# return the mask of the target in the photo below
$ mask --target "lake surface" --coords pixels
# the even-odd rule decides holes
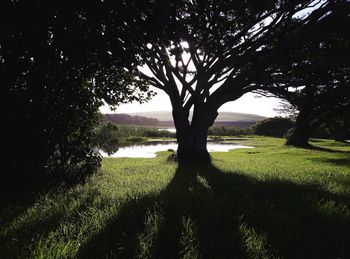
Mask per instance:
[[[119,157],[140,158],[152,158],[156,157],[156,152],[163,151],[167,151],[165,150],[171,149],[175,151],[177,150],[177,142],[168,142],[166,143],[162,143],[143,145],[137,145],[125,147],[120,147],[117,152],[109,155],[106,152],[100,151],[103,157]],[[228,152],[229,150],[243,148],[252,148],[254,147],[232,144],[216,142],[208,142],[207,146],[208,152]]]

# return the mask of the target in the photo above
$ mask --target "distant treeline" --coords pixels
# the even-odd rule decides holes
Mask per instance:
[[[244,127],[226,126],[212,126],[214,127],[210,127],[208,131],[208,135],[215,136],[232,136],[249,135],[253,134],[253,131],[251,127]]]
[[[159,125],[159,123],[158,119],[145,117],[141,116],[133,116],[126,114],[105,114],[104,117],[107,122],[110,122],[116,124],[121,124],[140,125],[150,125],[155,126]]]
[[[214,126],[219,126],[232,127],[245,128],[249,128],[254,125],[255,125],[257,121],[217,121],[219,122],[214,122]]]

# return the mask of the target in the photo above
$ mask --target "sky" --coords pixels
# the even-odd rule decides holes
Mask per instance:
[[[273,109],[278,107],[279,99],[275,98],[269,98],[260,96],[259,98],[255,97],[258,95],[252,93],[248,93],[243,96],[239,99],[235,101],[227,103],[220,107],[219,112],[235,112],[260,115],[267,117],[271,117],[279,115],[278,113],[273,110]],[[162,111],[171,111],[172,109],[168,96],[160,90],[156,90],[153,88],[152,90],[156,91],[157,95],[151,99],[148,103],[140,104],[136,102],[129,104],[125,104],[118,106],[115,111],[111,111],[107,105],[100,108],[101,113],[134,113],[139,112]]]

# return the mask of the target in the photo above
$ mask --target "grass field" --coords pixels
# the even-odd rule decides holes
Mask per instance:
[[[175,162],[167,162],[168,152],[162,152],[154,159],[104,159],[101,170],[86,183],[64,191],[53,191],[32,201],[27,201],[2,208],[0,212],[0,258],[193,258],[350,258],[350,145],[322,140],[311,141],[318,149],[301,149],[285,147],[282,139],[257,137],[249,137],[244,140],[234,140],[235,143],[253,145],[254,149],[233,150],[226,153],[212,153],[213,163],[206,166],[178,166]]]

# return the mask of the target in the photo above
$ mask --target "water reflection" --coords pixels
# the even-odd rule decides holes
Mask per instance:
[[[119,147],[118,142],[111,142],[101,145],[100,146],[100,153],[106,154],[106,156],[109,156],[115,153],[119,150]],[[105,156],[104,154],[103,156]]]
[[[120,147],[115,153],[111,154],[107,154],[106,152],[100,151],[103,157],[121,157],[142,158],[152,158],[156,157],[156,152],[169,150],[167,149],[177,150],[177,142],[159,142],[157,143],[153,142],[149,144],[136,145],[124,147]],[[209,152],[228,152],[229,150],[241,148],[254,148],[252,147],[225,143],[219,142],[210,142],[206,145]]]

